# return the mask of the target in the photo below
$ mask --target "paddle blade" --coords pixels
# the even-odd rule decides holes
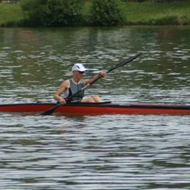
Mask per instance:
[[[61,105],[59,104],[54,107],[40,114],[41,115],[50,115]]]

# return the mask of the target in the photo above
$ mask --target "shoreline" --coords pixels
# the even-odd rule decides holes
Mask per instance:
[[[171,3],[162,2],[164,3],[149,2],[137,3],[128,2],[121,4],[124,11],[124,24],[121,26],[178,26],[183,26],[190,25],[190,3],[186,2],[175,2]],[[0,3],[0,27],[31,27],[24,24],[24,14],[20,3],[10,4]],[[83,18],[88,21],[85,23],[81,22],[75,27],[98,27],[91,25],[89,21],[90,19],[90,3],[86,3],[83,8],[82,13]],[[118,25],[116,26],[120,26],[122,25]],[[63,27],[65,26],[60,26]]]

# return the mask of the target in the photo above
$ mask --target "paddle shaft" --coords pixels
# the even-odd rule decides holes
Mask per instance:
[[[132,61],[141,55],[141,53],[139,53],[134,56],[129,57],[129,58],[122,62],[112,67],[108,70],[106,72],[107,74],[113,70],[122,66],[123,66]],[[68,102],[75,96],[82,91],[83,91],[93,84],[101,78],[103,77],[100,74],[98,77],[92,80],[86,85],[78,91],[72,95],[67,98],[66,101],[67,102]],[[62,105],[59,102],[57,105],[50,109],[42,113],[41,115],[50,115],[60,106]]]

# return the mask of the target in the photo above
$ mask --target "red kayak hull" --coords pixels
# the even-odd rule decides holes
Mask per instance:
[[[112,114],[157,114],[178,115],[190,115],[190,105],[180,105],[164,104],[134,103],[128,104],[130,103],[118,103],[105,102],[101,103],[74,103],[61,106],[60,106],[56,109],[54,113],[70,114],[81,115],[91,115]],[[29,112],[33,113],[37,112],[42,113],[52,108],[57,105],[54,103],[20,103],[16,104],[0,104],[0,112]]]

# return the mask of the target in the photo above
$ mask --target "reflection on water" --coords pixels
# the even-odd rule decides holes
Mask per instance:
[[[115,115],[72,117],[60,116],[23,116],[19,114],[0,113],[0,189],[46,190],[66,189],[97,190],[108,189],[112,190],[121,189],[135,190],[140,189],[190,189],[190,182],[189,178],[190,172],[189,162],[190,144],[189,135],[190,116],[140,116]],[[110,28],[72,28],[44,29],[0,28],[0,103],[47,101],[53,101],[52,96],[55,90],[64,79],[71,77],[70,68],[74,62],[84,62],[91,71],[87,73],[85,77],[90,77],[103,69],[107,70],[113,65],[139,52],[143,53],[141,57],[122,68],[110,72],[107,78],[99,81],[86,91],[87,95],[98,94],[105,100],[149,102],[163,102],[189,104],[190,89],[189,64],[190,47],[189,27],[132,27]]]

